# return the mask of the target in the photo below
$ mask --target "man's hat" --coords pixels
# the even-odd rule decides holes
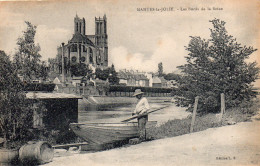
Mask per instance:
[[[136,96],[140,94],[141,94],[145,93],[140,90],[142,89],[136,89],[133,95],[134,96]]]

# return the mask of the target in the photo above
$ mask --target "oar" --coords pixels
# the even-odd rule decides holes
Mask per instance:
[[[147,115],[151,113],[165,108],[171,106],[169,105],[164,107],[163,107],[153,110],[149,111],[146,113],[145,114],[132,116],[131,118],[126,119],[120,122],[127,122],[134,119],[138,118],[142,116]]]

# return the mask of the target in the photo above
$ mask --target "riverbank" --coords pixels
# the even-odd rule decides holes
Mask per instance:
[[[260,136],[258,131],[260,131],[260,121],[254,121],[252,122],[242,122],[235,125],[225,126],[217,128],[211,128],[203,131],[170,138],[160,139],[148,142],[144,142],[140,144],[127,147],[123,147],[106,151],[93,153],[81,154],[75,154],[71,156],[61,157],[54,158],[53,162],[46,164],[46,166],[59,166],[72,165],[79,166],[83,165],[108,166],[134,166],[149,165],[153,166],[162,165],[214,165],[225,165],[229,166],[236,165],[260,165],[260,141],[259,143]]]
[[[196,132],[205,130],[209,128],[222,127],[220,126],[232,125],[240,122],[244,122],[251,121],[251,117],[255,115],[259,110],[260,106],[260,102],[258,99],[254,99],[254,100],[241,103],[239,106],[232,108],[227,109],[221,120],[220,114],[210,113],[196,116],[195,122],[193,127],[193,131]],[[152,129],[148,129],[148,136],[149,140],[158,139],[177,136],[190,133],[191,117],[192,116],[187,116],[186,118],[169,120],[169,121],[157,127]]]

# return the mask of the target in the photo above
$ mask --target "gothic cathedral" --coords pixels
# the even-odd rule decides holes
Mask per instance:
[[[85,34],[86,28],[85,18],[79,18],[77,14],[74,20],[74,33],[72,39],[68,41],[68,43],[62,46],[58,47],[58,57],[61,61],[62,54],[63,52],[64,59],[63,63],[64,61],[65,72],[68,73],[69,71],[69,67],[74,64],[79,63],[84,63],[90,66],[95,68],[98,67],[103,68],[108,66],[108,48],[107,37],[108,39],[107,30],[107,19],[105,14],[102,19],[101,17],[97,18],[95,16],[95,35],[87,35]]]

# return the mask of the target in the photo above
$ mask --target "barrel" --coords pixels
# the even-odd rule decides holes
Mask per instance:
[[[0,149],[0,166],[4,166],[13,165],[14,162],[17,162],[18,158],[18,150],[2,149]]]
[[[22,146],[19,150],[19,159],[22,163],[39,164],[44,164],[52,161],[52,160],[54,156],[54,151],[51,145],[44,141],[39,141],[37,142],[30,142],[27,144]]]

